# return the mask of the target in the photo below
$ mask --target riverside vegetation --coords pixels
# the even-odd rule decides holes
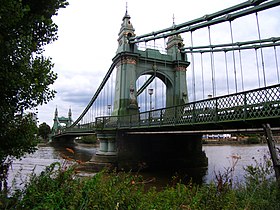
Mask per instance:
[[[177,180],[175,176],[171,185],[159,190],[155,187],[151,187],[147,188],[146,183],[149,182],[139,175],[132,175],[131,173],[102,171],[92,177],[80,178],[77,174],[77,169],[76,165],[68,166],[69,157],[64,163],[54,163],[48,167],[39,175],[32,175],[30,179],[22,189],[15,190],[9,197],[1,196],[0,209],[214,209],[272,209],[280,209],[280,191],[279,186],[273,178],[273,168],[270,160],[265,156],[264,160],[260,163],[256,161],[254,165],[249,166],[245,168],[246,174],[246,182],[241,184],[233,183],[234,168],[237,163],[238,159],[235,160],[234,165],[223,173],[220,172],[216,174],[216,180],[209,184],[196,185],[191,182],[184,184]],[[70,148],[68,151],[72,152]]]
[[[96,135],[90,135],[88,136],[84,136],[77,140],[75,141],[79,143],[90,144],[96,144],[97,142],[97,140]]]

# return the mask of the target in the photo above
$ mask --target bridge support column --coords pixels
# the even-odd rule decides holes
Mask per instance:
[[[116,153],[116,143],[115,138],[113,139],[109,139],[108,142],[108,152],[111,153]]]
[[[98,150],[95,155],[94,155],[90,161],[91,162],[92,162],[95,164],[105,164],[103,165],[110,164],[114,164],[116,161],[116,153],[117,155],[116,148],[116,134],[115,132],[105,131],[103,132],[101,132],[97,133],[97,138],[100,142],[100,145]]]
[[[100,143],[99,150],[99,152],[106,153],[108,150],[108,140],[106,139],[99,139]]]

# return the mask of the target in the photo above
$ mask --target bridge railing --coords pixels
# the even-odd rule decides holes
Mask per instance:
[[[69,127],[65,127],[59,130],[59,133],[55,133],[57,134],[66,133],[73,132],[71,133],[80,132],[85,132],[94,131],[96,127],[96,123],[94,122],[90,122],[92,123],[80,124],[75,125],[77,126]]]
[[[109,116],[96,118],[96,130],[108,129],[127,128],[153,127],[185,125],[216,123],[222,123],[240,121],[258,120],[263,119],[280,118],[280,84],[271,86],[224,96],[212,98],[177,106],[154,110],[153,111],[143,112],[136,115],[122,116]]]

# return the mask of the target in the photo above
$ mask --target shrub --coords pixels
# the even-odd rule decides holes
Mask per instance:
[[[254,137],[250,137],[247,139],[247,143],[250,144],[259,144],[260,143],[260,139],[256,136]]]
[[[90,136],[85,136],[81,137],[80,143],[81,141],[81,143],[90,144],[95,144],[97,141],[96,135],[88,135]]]
[[[54,163],[38,176],[34,175],[31,180],[22,191],[14,194],[11,198],[9,208],[12,209],[207,209],[211,210],[222,209],[280,209],[279,196],[280,198],[280,192],[274,180],[269,180],[255,183],[255,179],[251,179],[243,185],[238,186],[235,188],[229,186],[224,190],[220,190],[217,184],[213,182],[209,184],[196,185],[191,183],[184,185],[180,183],[159,190],[154,187],[147,189],[144,184],[148,182],[140,176],[122,172],[112,172],[108,173],[104,171],[97,173],[94,177],[80,178],[76,175],[75,167],[66,168],[64,164]]]

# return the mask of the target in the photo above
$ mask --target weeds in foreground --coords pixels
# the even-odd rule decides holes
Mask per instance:
[[[239,155],[235,154],[234,154],[229,157],[228,156],[230,163],[230,167],[226,168],[225,168],[224,172],[219,171],[217,174],[215,171],[215,182],[217,186],[217,191],[221,193],[222,192],[227,191],[227,190],[232,188],[234,184],[234,175],[237,163],[241,158]]]
[[[261,183],[267,182],[269,180],[274,179],[274,170],[271,158],[270,157],[270,156],[265,154],[261,160],[256,160],[254,157],[254,164],[248,166],[243,169],[247,172],[246,173],[245,178],[248,183],[254,183],[257,185]]]
[[[246,183],[233,188],[230,180],[232,175],[228,172],[227,179],[223,179],[224,187],[221,189],[218,182],[213,182],[209,184],[197,185],[192,183],[184,184],[178,183],[159,191],[154,187],[149,189],[145,188],[146,181],[139,175],[132,175],[131,173],[102,171],[93,177],[84,178],[80,178],[76,176],[75,166],[70,166],[64,163],[54,163],[38,176],[34,175],[31,180],[24,188],[24,189],[13,194],[8,203],[3,209],[106,209],[211,209],[215,210],[218,209],[270,209],[280,209],[280,191],[274,179],[260,179],[256,177],[264,177],[270,171],[265,169],[271,165],[267,164],[260,165],[256,164],[253,168],[263,167],[263,169],[258,169],[263,173],[257,173],[249,167],[246,177]],[[235,165],[237,164],[238,158]]]
[[[116,172],[108,173],[104,171],[91,178],[76,178],[72,169],[62,172],[56,172],[53,165],[43,174],[34,178],[31,182],[21,194],[21,199],[18,199],[16,205],[12,206],[15,209],[216,209],[280,209],[280,205],[278,201],[280,194],[279,189],[271,182],[259,185],[258,189],[252,188],[248,185],[234,189],[228,188],[227,191],[219,192],[217,189],[217,185],[213,183],[201,186],[190,183],[186,185],[178,183],[172,187],[167,187],[160,192],[153,187],[148,190],[144,190],[145,183],[140,175],[134,176],[129,173],[118,173]]]

